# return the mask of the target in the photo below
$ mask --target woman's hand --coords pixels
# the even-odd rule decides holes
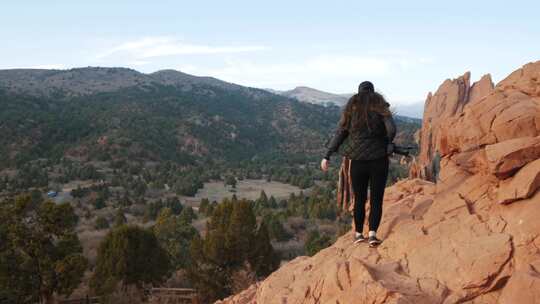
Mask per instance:
[[[321,162],[321,167],[322,171],[325,171],[325,173],[328,169],[328,165],[329,167],[328,161],[327,159],[323,158]]]

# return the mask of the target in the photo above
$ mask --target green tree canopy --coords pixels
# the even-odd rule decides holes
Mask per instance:
[[[331,245],[331,239],[329,236],[325,235],[321,235],[318,230],[312,230],[308,235],[308,237],[305,244],[305,248],[306,252],[309,256],[313,256],[314,255],[319,251]]]
[[[170,264],[167,252],[161,246],[152,231],[135,226],[125,225],[110,231],[100,245],[98,249],[98,254],[94,274],[91,280],[90,285],[98,294],[103,295],[109,294],[116,289],[117,285],[121,284],[125,290],[129,286],[134,286],[140,288],[146,283],[160,284],[168,276],[170,268]]]
[[[118,208],[120,209],[117,209],[114,219],[114,226],[116,227],[121,226],[127,223],[127,219],[122,208]]]
[[[225,178],[224,184],[227,185],[231,185],[233,189],[234,188],[236,187],[237,182],[235,177],[231,175],[227,175]]]
[[[268,229],[265,222],[263,221],[260,226],[257,232],[255,237],[251,259],[251,264],[254,265],[255,271],[258,277],[263,277],[267,276],[279,267],[280,262],[280,258],[276,251],[273,248],[270,242],[270,238]]]
[[[188,274],[192,282],[202,294],[205,301],[211,302],[230,295],[233,289],[233,273],[249,263],[251,269],[255,270],[257,275],[264,276],[276,269],[279,263],[279,259],[272,248],[266,227],[257,228],[256,220],[252,203],[244,199],[234,202],[226,198],[216,206],[207,224],[205,238],[195,237],[192,242],[191,247],[192,262],[188,270]]]
[[[174,269],[184,268],[189,264],[190,260],[189,246],[193,238],[198,235],[197,230],[184,218],[181,217],[185,210],[192,209],[186,207],[180,216],[175,216],[170,208],[164,208],[160,213],[153,228],[154,233],[162,247],[167,251],[172,265]]]
[[[192,207],[188,206],[190,207],[185,207],[179,215],[179,219],[185,223],[190,224],[197,218],[197,214],[195,212]]]
[[[43,203],[38,206],[33,206],[31,197],[26,195],[5,201],[0,204],[0,299],[6,299],[8,303],[33,303],[38,302],[53,303],[53,294],[68,295],[80,284],[84,272],[87,267],[87,261],[82,254],[82,247],[75,231],[75,227],[78,219],[69,203],[58,205],[49,201]]]

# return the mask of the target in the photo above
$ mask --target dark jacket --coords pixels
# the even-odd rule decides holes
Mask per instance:
[[[391,146],[396,134],[396,128],[392,116],[384,117],[376,112],[370,112],[368,116],[369,128],[365,125],[362,127],[355,129],[342,128],[338,126],[338,129],[327,147],[328,149],[324,158],[329,159],[332,154],[337,151],[348,136],[354,136],[356,140],[350,139],[345,151],[340,151],[342,155],[354,160],[372,160],[381,158],[391,153]]]

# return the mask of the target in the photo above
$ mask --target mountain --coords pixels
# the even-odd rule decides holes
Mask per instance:
[[[206,157],[216,160],[231,160],[248,159],[256,155],[307,153],[319,153],[328,131],[333,128],[338,117],[338,110],[299,102],[261,90],[244,87],[207,77],[198,77],[174,71],[162,71],[151,74],[143,74],[133,70],[120,68],[83,68],[64,71],[46,70],[10,70],[0,71],[0,105],[3,109],[0,114],[1,152],[0,163],[7,164],[20,163],[39,158],[60,158],[64,156],[82,157],[87,160],[105,152],[111,157],[136,157],[157,160],[192,161]]]
[[[267,91],[285,96],[290,98],[294,98],[302,102],[305,102],[323,105],[333,104],[339,106],[344,106],[353,94],[336,94],[322,91],[308,87],[300,86],[288,91],[279,91],[270,89],[266,89]],[[424,102],[417,102],[415,103],[393,105],[394,111],[400,116],[421,119],[423,115]]]
[[[239,304],[250,303],[369,303],[538,303],[540,296],[540,222],[537,218],[540,210],[540,61],[524,65],[493,87],[489,75],[471,86],[468,73],[456,79],[446,80],[434,94],[430,93],[426,102],[426,118],[422,127],[420,156],[411,169],[411,177],[401,181],[386,190],[384,206],[383,222],[379,230],[383,243],[377,248],[370,248],[364,244],[352,244],[353,231],[349,231],[332,245],[311,257],[299,257],[282,266],[263,281],[253,285],[241,293],[218,302]]]
[[[0,166],[11,166],[42,158],[58,160],[67,157],[83,160],[108,159],[134,159],[158,161],[172,161],[190,164],[203,163],[209,161],[241,161],[256,156],[263,159],[290,158],[296,156],[319,158],[324,149],[323,144],[336,125],[340,111],[338,107],[324,107],[273,94],[264,90],[245,87],[209,77],[199,77],[171,70],[145,74],[127,68],[100,68],[91,67],[66,70],[0,70],[0,122],[0,131],[3,135],[0,139]],[[397,123],[403,126],[400,139],[411,144],[419,123],[402,120]]]
[[[247,88],[210,77],[200,77],[187,74],[174,70],[164,70],[149,74],[144,74],[128,68],[113,68],[90,67],[86,68],[76,68],[68,70],[15,69],[9,70],[0,70],[0,87],[8,92],[36,96],[50,96],[54,94],[73,96],[79,96],[118,91],[122,89],[133,87],[145,87],[159,85],[171,85],[188,92],[195,85],[204,85],[229,90],[247,90]]]
[[[350,96],[335,94],[322,91],[308,87],[303,86],[299,86],[292,90],[286,91],[276,91],[281,95],[299,100],[299,101],[317,104],[326,105],[330,103],[340,106],[342,106],[346,104]]]

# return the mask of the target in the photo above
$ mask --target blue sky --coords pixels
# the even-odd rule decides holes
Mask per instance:
[[[540,60],[540,1],[253,1],[113,1],[62,1],[58,0],[36,1],[2,1],[0,12],[0,69],[15,68],[66,68],[86,66],[120,66],[133,68],[145,73],[171,68],[197,75],[207,75],[249,86],[279,89],[290,89],[301,84],[336,93],[353,92],[360,81],[368,79],[394,104],[405,104],[424,100],[429,90],[433,92],[444,79],[457,77],[470,70],[474,81],[489,72],[496,82],[525,63]]]

